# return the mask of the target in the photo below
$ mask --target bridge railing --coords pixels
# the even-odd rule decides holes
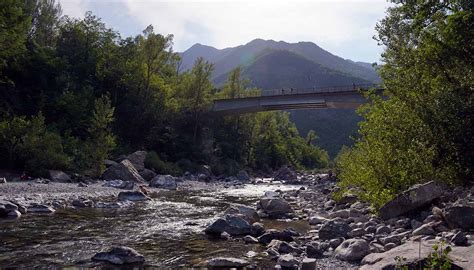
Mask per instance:
[[[300,88],[286,88],[266,90],[261,90],[260,96],[268,96],[289,95],[307,94],[316,93],[339,92],[344,92],[358,90],[363,89],[378,88],[381,86],[377,84],[353,84],[351,85],[330,86],[324,87]]]

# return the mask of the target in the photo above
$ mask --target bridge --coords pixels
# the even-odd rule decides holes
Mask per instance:
[[[374,88],[378,91],[384,90],[378,84],[354,84],[350,85],[299,89],[294,89],[262,90],[258,96],[254,96],[237,98],[233,98],[214,100],[212,110],[217,113],[226,115],[233,114],[238,114],[251,113],[263,111],[282,110],[311,109],[353,109],[368,101],[361,92]]]

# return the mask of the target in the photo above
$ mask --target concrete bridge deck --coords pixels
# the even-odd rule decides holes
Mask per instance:
[[[317,88],[295,89],[263,90],[259,96],[215,100],[213,104],[212,111],[222,114],[238,114],[251,113],[263,111],[282,110],[311,109],[346,109],[355,108],[368,101],[361,92],[374,88],[378,90],[382,90],[379,85],[371,84],[366,84],[362,85],[352,85]]]

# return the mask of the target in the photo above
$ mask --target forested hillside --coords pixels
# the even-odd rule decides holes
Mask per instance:
[[[2,167],[26,171],[32,174],[42,174],[47,169],[60,169],[83,173],[93,176],[100,175],[104,168],[103,161],[139,149],[151,151],[147,162],[159,173],[179,174],[187,170],[195,170],[204,164],[210,164],[215,174],[232,174],[243,167],[269,170],[288,164],[301,168],[315,168],[328,166],[327,153],[313,145],[313,135],[302,139],[286,113],[267,113],[223,118],[207,113],[212,101],[215,97],[240,96],[256,90],[249,90],[238,69],[234,70],[221,88],[216,88],[211,81],[214,66],[201,58],[195,60],[192,69],[180,73],[180,57],[172,48],[173,36],[155,33],[152,26],[147,27],[142,34],[132,37],[123,37],[89,12],[81,20],[61,16],[61,6],[53,1],[25,1],[7,0],[0,3],[1,32],[0,55],[0,146]]]

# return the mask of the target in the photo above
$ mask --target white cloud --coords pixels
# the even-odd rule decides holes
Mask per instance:
[[[365,52],[359,52],[354,54],[345,50],[355,43],[365,43],[368,50],[379,50],[372,39],[376,22],[384,16],[384,11],[388,5],[385,1],[375,0],[362,0],[304,1],[256,0],[252,1],[228,0],[188,0],[184,1],[142,0],[103,0],[107,1],[120,1],[127,9],[126,13],[135,18],[139,22],[142,29],[153,23],[155,31],[165,34],[174,34],[175,49],[179,51],[185,50],[194,43],[201,43],[221,48],[243,44],[255,38],[282,40],[290,42],[305,41],[311,41],[334,53],[347,57],[363,59]],[[84,2],[88,1],[93,8],[93,0],[62,0],[70,6],[64,9],[65,13],[76,5],[80,9],[85,7]],[[375,58],[378,52],[370,58]]]

